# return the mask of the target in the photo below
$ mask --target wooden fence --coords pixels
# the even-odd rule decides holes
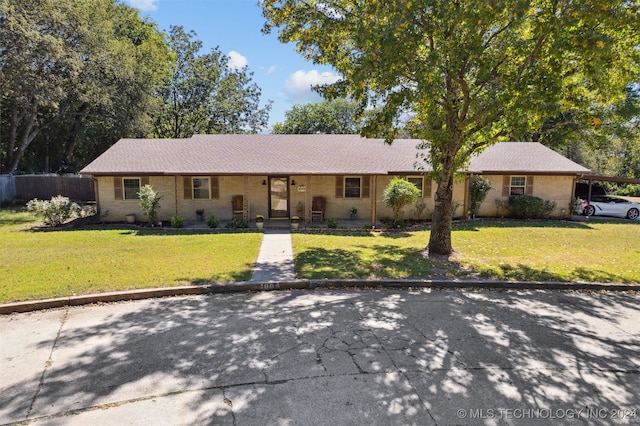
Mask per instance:
[[[3,200],[11,200],[16,198],[15,177],[12,175],[0,175],[0,202]]]
[[[73,201],[82,202],[95,201],[94,183],[92,179],[86,176],[78,175],[66,175],[62,176],[56,175],[2,175],[0,178],[0,199],[17,199],[26,201],[36,198],[45,200],[57,195],[62,195],[68,197]]]

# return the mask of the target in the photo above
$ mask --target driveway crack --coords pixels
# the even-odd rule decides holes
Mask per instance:
[[[45,377],[47,372],[53,363],[53,353],[57,346],[62,330],[67,319],[69,314],[69,310],[70,309],[66,308],[62,317],[59,328],[57,332],[47,360],[45,363],[42,373],[40,377],[37,389],[32,399],[26,414],[26,419],[29,419],[33,410],[34,405],[44,385]]]

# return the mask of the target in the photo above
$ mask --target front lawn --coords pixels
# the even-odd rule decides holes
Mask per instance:
[[[447,263],[424,258],[423,251],[429,239],[428,231],[404,233],[376,233],[357,236],[312,234],[298,233],[293,235],[296,270],[298,278],[314,279],[329,278],[363,278],[398,277],[431,278],[433,272],[450,276],[474,275],[483,277],[518,280],[573,281],[640,283],[640,224],[627,221],[617,221],[578,223],[559,221],[543,221],[488,220],[459,223],[453,227],[452,242],[456,252]]]
[[[117,229],[35,232],[23,231],[35,223],[29,213],[0,210],[0,302],[58,297],[109,291],[218,282],[241,281],[250,279],[261,241],[261,233],[214,233],[206,231],[169,230],[165,231]]]
[[[299,232],[292,235],[297,279],[397,278],[427,278],[469,275],[503,279],[640,283],[640,224],[627,221],[593,221],[586,223],[551,221],[480,220],[455,224],[452,238],[456,254],[447,261],[426,258],[423,253],[429,238],[429,231],[380,233],[311,233]],[[36,223],[29,213],[0,209],[0,302],[59,297],[108,291],[217,282],[244,281],[250,279],[262,238],[261,233],[215,233],[210,231],[105,229],[44,232],[33,232],[25,230]]]

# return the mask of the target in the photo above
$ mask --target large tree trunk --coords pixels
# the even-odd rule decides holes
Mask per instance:
[[[11,128],[5,162],[5,166],[2,171],[4,173],[13,174],[17,169],[20,161],[26,149],[36,137],[41,129],[36,123],[36,119],[38,112],[38,106],[34,102],[29,111],[21,114],[17,113],[17,107],[13,111],[10,126]]]
[[[65,169],[68,168],[72,161],[73,154],[77,144],[78,137],[80,133],[83,119],[86,117],[87,112],[89,109],[89,104],[85,102],[80,107],[74,115],[71,123],[69,135],[65,144],[65,148],[63,162],[63,166]]]
[[[449,138],[445,139],[445,143],[435,144],[431,146],[431,161],[435,161],[440,164],[432,164],[435,170],[439,169],[438,178],[438,186],[435,196],[435,205],[428,247],[428,251],[429,255],[449,255],[453,252],[451,238],[452,226],[454,174],[457,171],[455,158],[461,147],[462,132],[456,129],[455,123],[456,113],[451,113],[447,119],[447,127],[450,131]]]
[[[428,251],[429,255],[449,255],[453,252],[451,239],[452,225],[452,217],[453,211],[452,207],[453,199],[453,171],[451,166],[451,170],[443,171],[438,182],[438,188],[435,194],[435,204],[428,247]]]

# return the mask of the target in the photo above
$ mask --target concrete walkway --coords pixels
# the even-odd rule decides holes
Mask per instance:
[[[291,281],[295,279],[291,234],[288,229],[267,229],[264,233],[263,239],[258,258],[254,270],[251,281],[258,282]]]

